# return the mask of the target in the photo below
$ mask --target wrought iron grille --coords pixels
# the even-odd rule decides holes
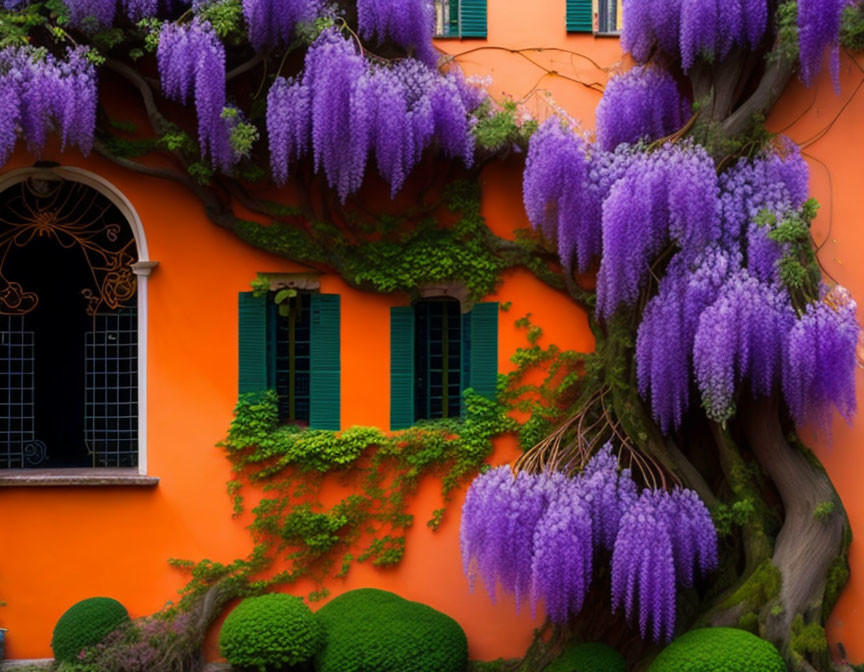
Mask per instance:
[[[23,468],[27,466],[36,466],[46,459],[45,444],[36,439],[34,412],[34,333],[26,328],[24,315],[0,315],[0,468]]]
[[[98,313],[93,317],[94,329],[86,333],[85,418],[85,445],[95,467],[137,467],[138,447],[138,366],[137,315],[134,309],[127,308],[114,313]]]

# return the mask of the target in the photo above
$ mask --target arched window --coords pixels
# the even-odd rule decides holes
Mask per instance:
[[[127,215],[115,201],[83,181],[63,179],[61,170],[31,170],[17,178],[6,176],[0,198],[0,468],[140,467],[141,416],[139,363],[140,345],[138,298],[138,276],[153,265],[139,262],[139,246]]]

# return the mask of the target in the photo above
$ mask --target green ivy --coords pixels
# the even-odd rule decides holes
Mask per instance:
[[[440,282],[462,282],[467,289],[471,299],[477,300],[495,291],[502,272],[510,265],[497,255],[488,242],[488,229],[480,211],[480,192],[478,183],[456,181],[448,186],[445,196],[445,205],[450,212],[460,216],[453,224],[442,223],[436,218],[427,218],[420,221],[407,221],[400,218],[383,217],[373,224],[366,223],[361,226],[370,233],[367,238],[359,240],[348,238],[341,229],[331,224],[312,222],[308,229],[278,222],[266,225],[248,221],[239,223],[235,232],[252,245],[295,259],[326,264],[338,259],[343,274],[348,280],[377,292],[412,291],[425,284]]]
[[[463,417],[419,422],[410,428],[390,433],[374,427],[355,426],[341,431],[317,430],[279,423],[277,395],[272,391],[241,395],[227,436],[222,444],[236,473],[227,486],[237,516],[244,512],[243,483],[257,484],[264,494],[251,510],[252,520],[249,526],[256,543],[253,555],[226,565],[206,560],[200,563],[174,561],[175,565],[192,571],[192,578],[185,591],[187,601],[217,582],[235,582],[234,590],[239,596],[256,594],[274,585],[309,576],[319,585],[328,578],[345,576],[356,561],[379,566],[398,565],[406,551],[405,533],[414,523],[414,516],[408,512],[409,501],[422,479],[434,476],[440,480],[443,507],[430,512],[426,525],[436,530],[444,520],[453,491],[483,470],[492,451],[494,437],[518,431],[521,444],[527,448],[537,442],[561,418],[575,391],[584,381],[585,355],[538,344],[542,333],[527,316],[517,321],[530,344],[514,353],[515,371],[499,377],[496,399],[489,399],[466,389]],[[328,508],[319,499],[324,484],[333,480],[351,485],[351,493]],[[266,579],[257,578],[277,560],[287,561],[285,569]],[[521,426],[509,415],[512,410],[530,411],[531,419]],[[543,371],[540,382],[529,384],[524,382],[529,371]],[[266,281],[257,282],[262,290]]]
[[[864,50],[864,4],[859,1],[849,5],[845,8],[842,17],[840,40],[841,45],[848,49],[855,51],[859,51]]]

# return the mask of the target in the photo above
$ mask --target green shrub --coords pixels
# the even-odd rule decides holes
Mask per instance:
[[[325,629],[326,643],[316,659],[316,669],[320,672],[463,672],[467,663],[467,640],[464,632],[456,621],[426,605],[406,600],[392,593],[374,589],[361,589],[345,593],[318,610],[317,615]]]
[[[575,643],[567,645],[559,657],[546,668],[544,672],[626,672],[626,661],[620,653],[602,643]]]
[[[773,645],[746,631],[733,628],[708,628],[690,631],[677,639],[662,651],[649,668],[649,672],[786,672],[786,667],[783,660]]]
[[[125,607],[119,602],[111,598],[97,597],[81,601],[69,608],[60,618],[54,628],[51,645],[55,658],[58,662],[73,662],[84,648],[95,645],[111,632],[130,620]]]
[[[245,599],[227,616],[219,635],[219,646],[221,654],[235,667],[259,670],[278,669],[299,664],[312,659],[323,644],[323,629],[308,606],[299,598],[285,594],[275,593]]]

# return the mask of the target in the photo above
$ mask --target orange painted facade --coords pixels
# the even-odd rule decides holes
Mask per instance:
[[[151,258],[160,263],[148,282],[148,473],[161,478],[156,488],[0,488],[3,549],[0,558],[0,626],[7,627],[8,658],[50,657],[50,633],[58,617],[73,602],[96,595],[114,596],[135,616],[151,613],[173,598],[187,577],[167,564],[170,557],[227,561],[247,555],[252,544],[243,519],[233,519],[225,486],[231,466],[216,444],[225,436],[237,395],[237,296],[258,273],[303,270],[248,246],[206,220],[198,202],[179,186],[125,172],[104,160],[48,151],[43,158],[84,168],[107,179],[132,203],[143,223]],[[441,41],[468,73],[492,77],[492,93],[522,99],[535,117],[545,118],[556,104],[591,127],[600,93],[591,84],[605,84],[609,70],[624,60],[617,40],[565,34],[564,0],[547,0],[530,5],[514,0],[489,0],[489,40]],[[850,58],[843,59],[842,92],[836,97],[826,76],[810,91],[794,85],[780,104],[770,124],[800,142],[816,137],[839,114],[836,124],[805,150],[813,157],[813,194],[824,204],[815,235],[826,240],[821,256],[826,268],[857,297],[864,297],[864,229],[858,225],[864,160],[864,98],[853,98],[864,73]],[[400,567],[382,572],[364,564],[353,567],[347,578],[327,584],[333,594],[361,586],[380,587],[426,603],[458,619],[468,634],[472,657],[483,659],[522,655],[538,622],[514,613],[512,602],[502,600],[494,607],[482,590],[469,595],[458,552],[458,496],[444,524],[435,534],[422,524],[423,516],[441,506],[437,483],[424,484],[412,505],[419,522],[408,534],[406,557]],[[342,425],[389,425],[389,307],[406,304],[405,296],[360,293],[333,276],[322,278],[322,292],[341,294]],[[499,371],[508,371],[510,355],[526,341],[512,321],[528,313],[544,331],[543,342],[583,351],[593,347],[584,316],[569,300],[522,271],[507,273],[494,300],[513,302],[509,312],[500,314]],[[864,537],[864,492],[859,484],[864,468],[864,420],[850,428],[837,424],[832,443],[818,449],[847,507],[855,532]],[[491,228],[502,235],[528,225],[521,203],[521,162],[512,160],[485,169],[483,211]],[[852,548],[853,577],[831,620],[831,637],[844,643],[854,660],[864,660],[864,551],[858,542]],[[505,463],[517,454],[514,440],[498,442],[494,460]],[[20,152],[4,171],[32,164],[32,158]],[[297,585],[295,592],[303,595],[311,586]],[[544,46],[545,52],[515,50]]]

